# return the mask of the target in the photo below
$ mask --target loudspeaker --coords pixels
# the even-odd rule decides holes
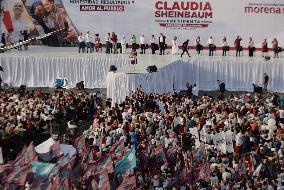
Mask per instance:
[[[262,94],[263,88],[258,86],[254,84],[253,85],[253,92],[256,93]]]
[[[270,60],[270,56],[265,56],[264,59],[265,57],[265,61],[266,61]]]
[[[84,90],[84,81],[81,81],[76,84],[76,88],[79,90]]]
[[[158,69],[157,68],[154,64],[153,66],[148,66],[146,70],[150,73],[155,72],[157,72]]]
[[[109,71],[113,72],[117,71],[117,70],[116,66],[112,65],[111,64]]]

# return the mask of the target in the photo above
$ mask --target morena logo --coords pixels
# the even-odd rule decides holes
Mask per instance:
[[[284,7],[280,8],[281,7],[264,6],[246,6],[245,9],[245,13],[250,13],[267,14],[284,14]]]

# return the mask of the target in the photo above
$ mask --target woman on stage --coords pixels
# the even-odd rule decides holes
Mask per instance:
[[[274,53],[274,58],[279,58],[278,53],[278,40],[275,38],[273,38],[272,42],[272,46]]]
[[[100,47],[101,48],[100,45],[101,47],[100,43],[100,39],[99,34],[95,34],[96,38],[95,36],[95,48],[96,52],[99,52]],[[102,50],[103,49],[101,49],[101,50]]]
[[[227,52],[229,48],[228,48],[226,36],[224,36],[222,40],[222,47],[223,53],[222,51],[222,56],[226,56],[226,52]]]
[[[268,49],[268,45],[266,37],[262,43],[262,57],[267,56]]]
[[[255,49],[254,42],[251,36],[249,39],[249,43],[248,47],[249,51],[249,57],[253,57],[253,56]]]
[[[200,36],[197,36],[196,41],[196,50],[199,56],[200,55],[200,51],[204,48],[203,47],[201,44],[201,40]]]
[[[172,41],[172,55],[177,55],[178,53],[177,37],[175,35]]]

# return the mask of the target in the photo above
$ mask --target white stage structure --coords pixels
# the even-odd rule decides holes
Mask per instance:
[[[2,74],[3,83],[7,83],[14,87],[19,87],[22,83],[28,87],[54,87],[55,78],[68,78],[68,87],[73,88],[79,81],[85,81],[85,87],[90,88],[107,88],[107,97],[113,99],[113,103],[119,102],[132,92],[141,86],[147,92],[152,92],[161,93],[172,92],[174,87],[177,91],[186,89],[186,83],[195,84],[202,90],[216,90],[218,87],[217,80],[223,80],[226,84],[226,89],[234,91],[253,91],[253,84],[262,85],[263,75],[266,71],[270,78],[268,89],[272,91],[284,93],[284,58],[273,59],[266,61],[259,54],[253,58],[249,58],[246,51],[242,57],[235,58],[234,51],[230,52],[231,56],[224,57],[220,56],[221,52],[217,50],[217,56],[209,57],[206,50],[200,55],[196,55],[194,50],[189,53],[193,56],[189,59],[186,55],[181,59],[179,55],[173,56],[170,53],[162,56],[149,54],[143,55],[138,54],[138,64],[134,66],[130,65],[129,54],[107,54],[103,53],[81,54],[78,53],[78,48],[55,48],[40,46],[31,46],[29,50],[20,52],[16,50],[0,54],[0,64],[5,69]],[[160,71],[154,73],[147,73],[146,68],[151,65],[156,65]],[[116,73],[108,72],[110,65],[115,65],[118,69]],[[150,53],[149,49],[146,53]]]
[[[107,55],[99,53],[85,54],[79,54],[77,48],[53,48],[41,46],[36,46],[27,51],[20,52],[13,50],[0,55],[0,65],[2,65],[4,69],[2,75],[3,83],[6,83],[11,86],[16,86],[25,85],[28,87],[54,87],[55,78],[66,78],[68,81],[68,88],[74,88],[77,82],[84,81],[85,87],[90,88],[106,88],[106,78],[110,65],[115,65],[118,69],[126,66],[129,62],[129,58],[122,55]]]
[[[113,100],[113,103],[120,102],[134,91],[141,86],[145,92],[164,93],[173,92],[173,87],[178,91],[186,89],[186,83],[188,82],[192,84],[196,83],[201,90],[207,90],[209,91],[218,89],[217,80],[222,80],[225,82],[227,90],[238,91],[253,91],[253,87],[252,84],[262,85],[263,81],[263,74],[266,73],[270,76],[270,81],[267,90],[284,93],[284,65],[282,61],[266,61],[256,58],[258,60],[240,59],[218,59],[220,60],[212,59],[192,59],[175,61],[159,70],[159,72],[153,73],[130,74],[109,72],[107,78],[107,96]]]

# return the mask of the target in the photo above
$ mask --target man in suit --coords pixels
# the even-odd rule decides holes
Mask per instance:
[[[165,42],[166,38],[161,32],[159,39],[160,53],[160,55],[164,55],[165,53]]]

